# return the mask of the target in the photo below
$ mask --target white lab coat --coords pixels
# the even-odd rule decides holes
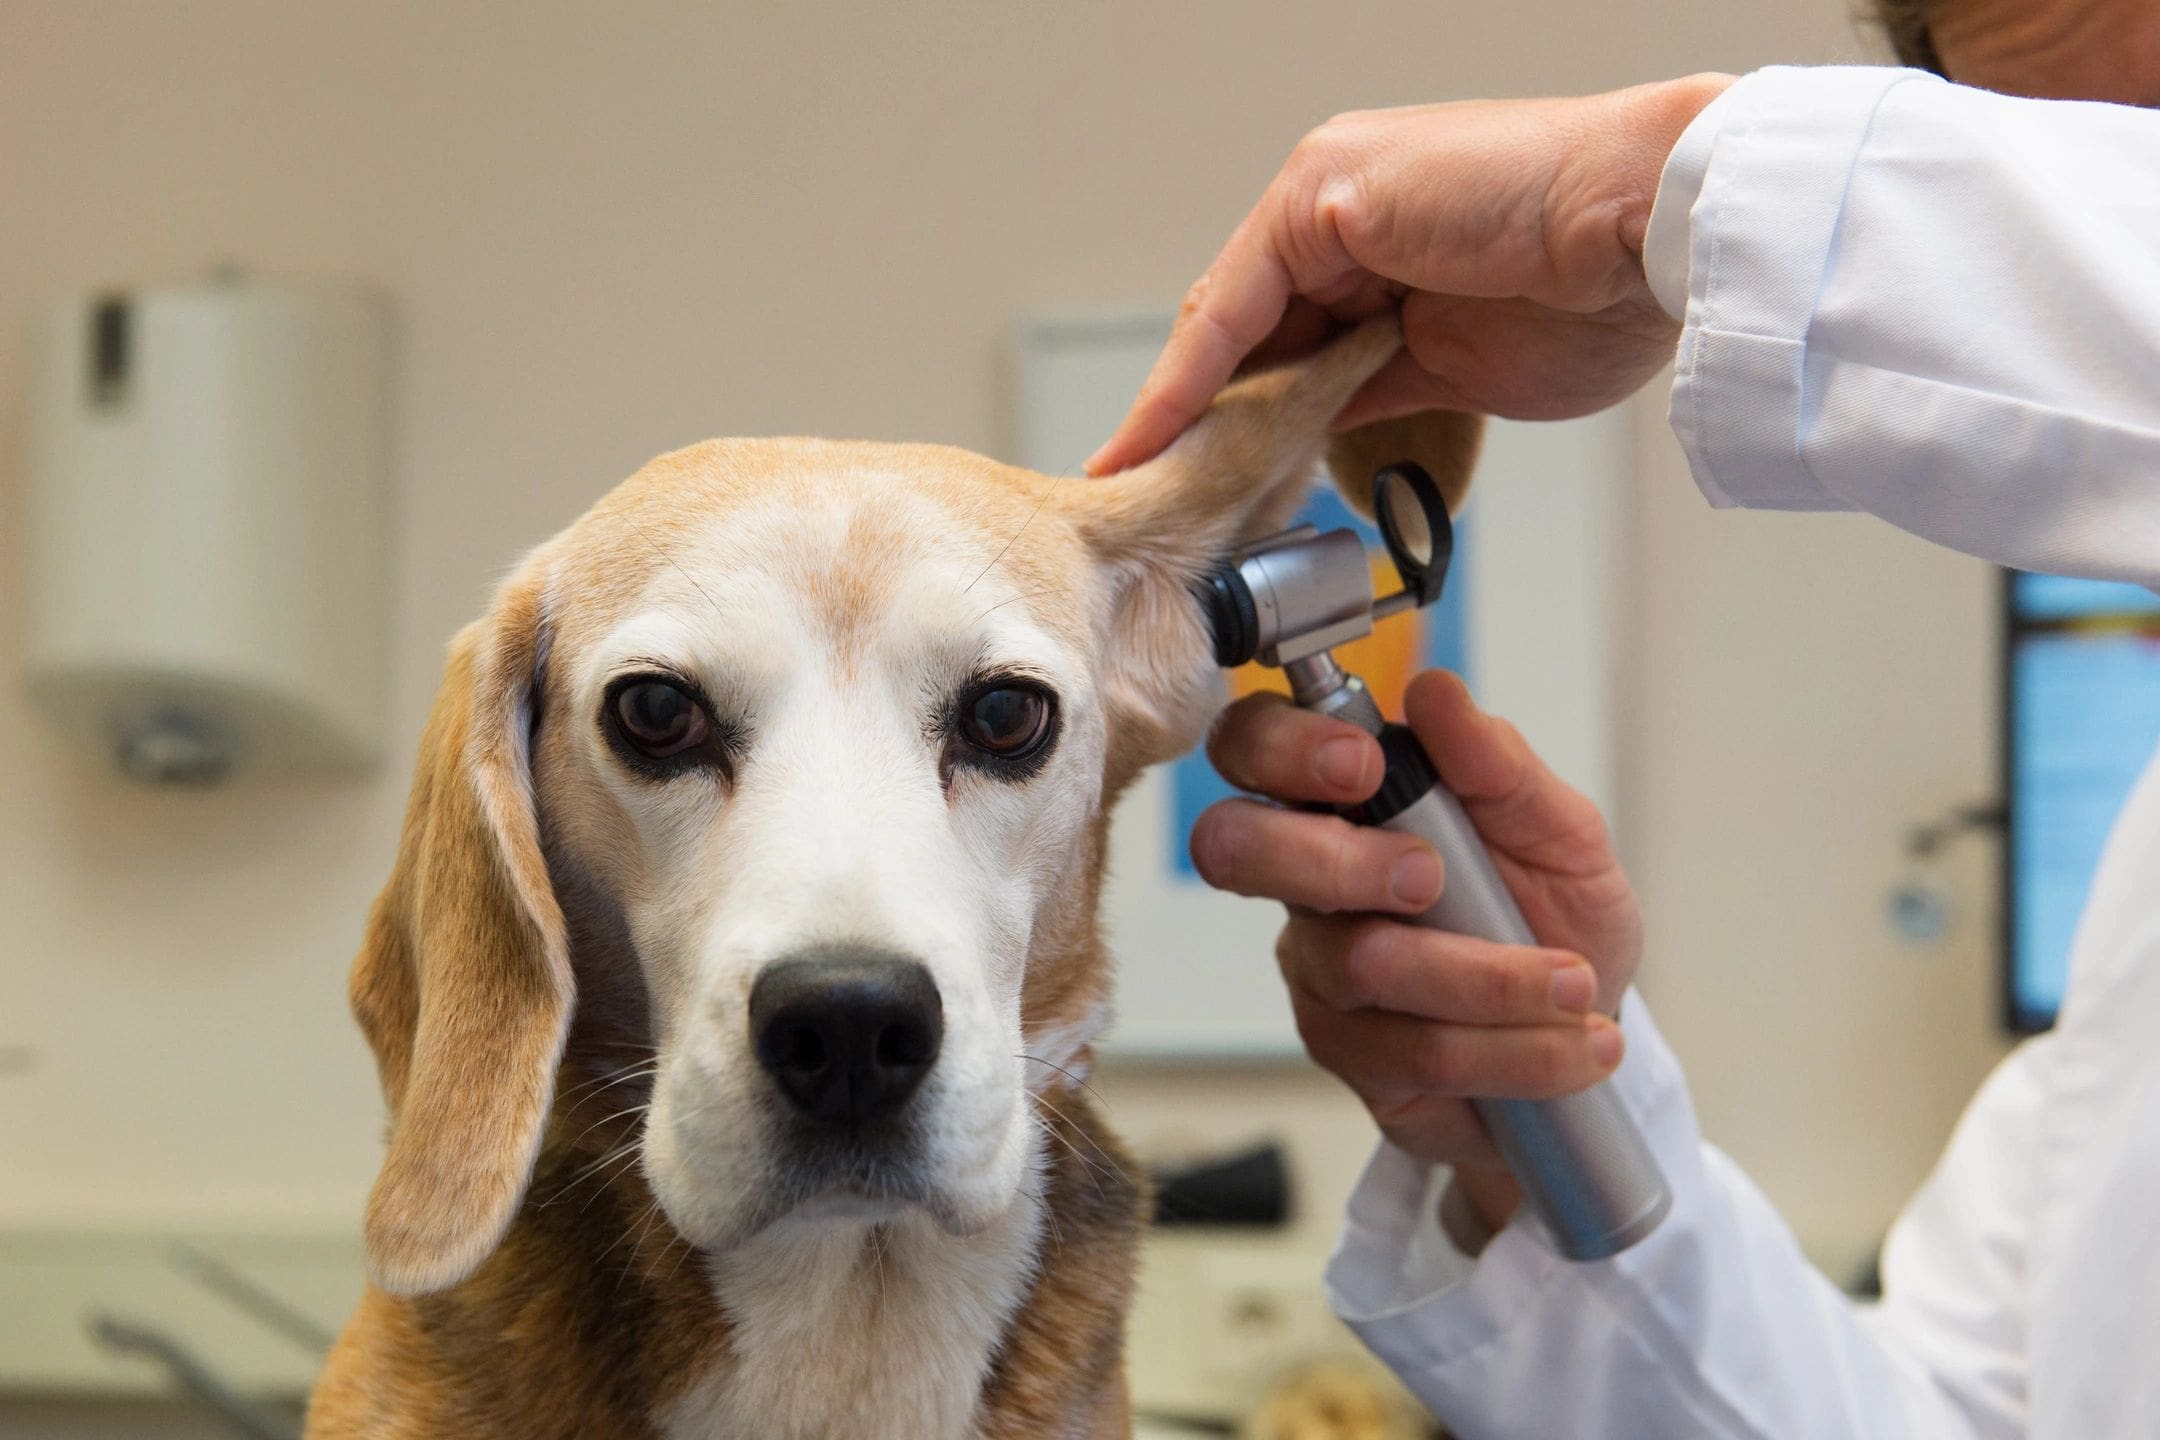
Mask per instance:
[[[1672,1215],[1651,1238],[1609,1263],[1566,1263],[1532,1220],[1511,1223],[1471,1262],[1435,1223],[1442,1176],[1384,1145],[1361,1180],[1328,1279],[1334,1307],[1462,1437],[1822,1437],[2038,1437],[2067,1440],[2160,1436],[2160,766],[2141,781],[2111,840],[2074,945],[2068,1001],[2056,1030],[2015,1050],[1974,1099],[1938,1167],[1889,1235],[1881,1306],[1858,1309],[1806,1263],[1785,1224],[1734,1163],[1701,1139],[1681,1070],[1638,997],[1623,1009],[1630,1049],[1615,1080],[1677,1192]],[[2160,584],[2160,112],[1996,97],[1905,70],[1768,70],[1739,81],[1691,127],[1667,164],[1645,252],[1655,290],[1684,321],[1671,418],[1703,490],[1718,505],[1866,510],[1941,544],[2026,568]]]

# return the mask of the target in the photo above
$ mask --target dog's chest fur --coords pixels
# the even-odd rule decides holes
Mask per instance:
[[[453,1435],[469,1440],[788,1440],[796,1436],[859,1440],[1093,1440],[1130,1431],[1120,1365],[1125,1315],[1146,1199],[1137,1171],[1082,1094],[1060,1093],[1044,1126],[1042,1170],[1006,1219],[964,1242],[915,1221],[873,1238],[866,1225],[835,1223],[779,1230],[725,1258],[694,1253],[655,1221],[649,1193],[632,1172],[592,1192],[563,1187],[590,1162],[582,1152],[552,1156],[500,1252],[467,1282],[441,1295],[404,1300],[370,1289],[317,1384],[309,1433],[327,1440],[406,1440]]]
[[[966,1436],[998,1345],[1034,1278],[1043,1210],[1025,1198],[988,1232],[953,1238],[919,1215],[881,1226],[850,1222],[779,1226],[709,1264],[715,1296],[731,1324],[730,1357],[674,1407],[663,1423],[667,1440],[713,1440],[754,1434],[784,1440],[846,1435],[894,1435],[936,1440]]]

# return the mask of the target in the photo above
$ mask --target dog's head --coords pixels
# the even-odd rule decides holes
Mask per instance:
[[[965,1233],[1015,1204],[1036,1151],[1028,1096],[1075,1066],[1106,1015],[1108,978],[1094,924],[1107,805],[1141,768],[1191,747],[1219,703],[1220,683],[1189,582],[1234,544],[1283,524],[1323,449],[1328,419],[1396,346],[1392,327],[1368,326],[1308,362],[1237,384],[1159,461],[1109,481],[1051,480],[947,448],[786,440],[716,441],[658,458],[520,566],[486,617],[459,635],[423,745],[397,867],[371,918],[352,991],[394,1114],[389,1150],[369,1205],[366,1238],[372,1278],[394,1293],[454,1285],[493,1249],[520,1205],[551,1109],[567,1037],[610,1014],[651,1062],[637,1159],[669,1221],[695,1245],[723,1248],[769,1225],[916,1208]],[[1461,490],[1475,446],[1475,422],[1448,415],[1388,440]]]

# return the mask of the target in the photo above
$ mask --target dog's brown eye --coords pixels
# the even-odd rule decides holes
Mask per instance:
[[[1022,760],[1039,751],[1050,732],[1053,709],[1048,693],[1032,686],[1006,684],[980,690],[966,703],[962,716],[962,732],[969,743],[987,754],[1005,760]]]
[[[710,721],[701,705],[682,690],[662,680],[648,679],[625,685],[615,696],[614,709],[623,735],[639,752],[656,759],[677,755],[703,744],[710,735]]]

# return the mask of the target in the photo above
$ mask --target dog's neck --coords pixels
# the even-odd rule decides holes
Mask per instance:
[[[1000,1342],[1030,1287],[1045,1226],[1044,1205],[1027,1194],[987,1230],[967,1237],[951,1236],[918,1212],[885,1224],[841,1219],[779,1224],[707,1262],[716,1298],[730,1325],[730,1358],[674,1407],[664,1429],[671,1440],[704,1440],[755,1434],[778,1436],[902,1435],[931,1437],[966,1435]]]

